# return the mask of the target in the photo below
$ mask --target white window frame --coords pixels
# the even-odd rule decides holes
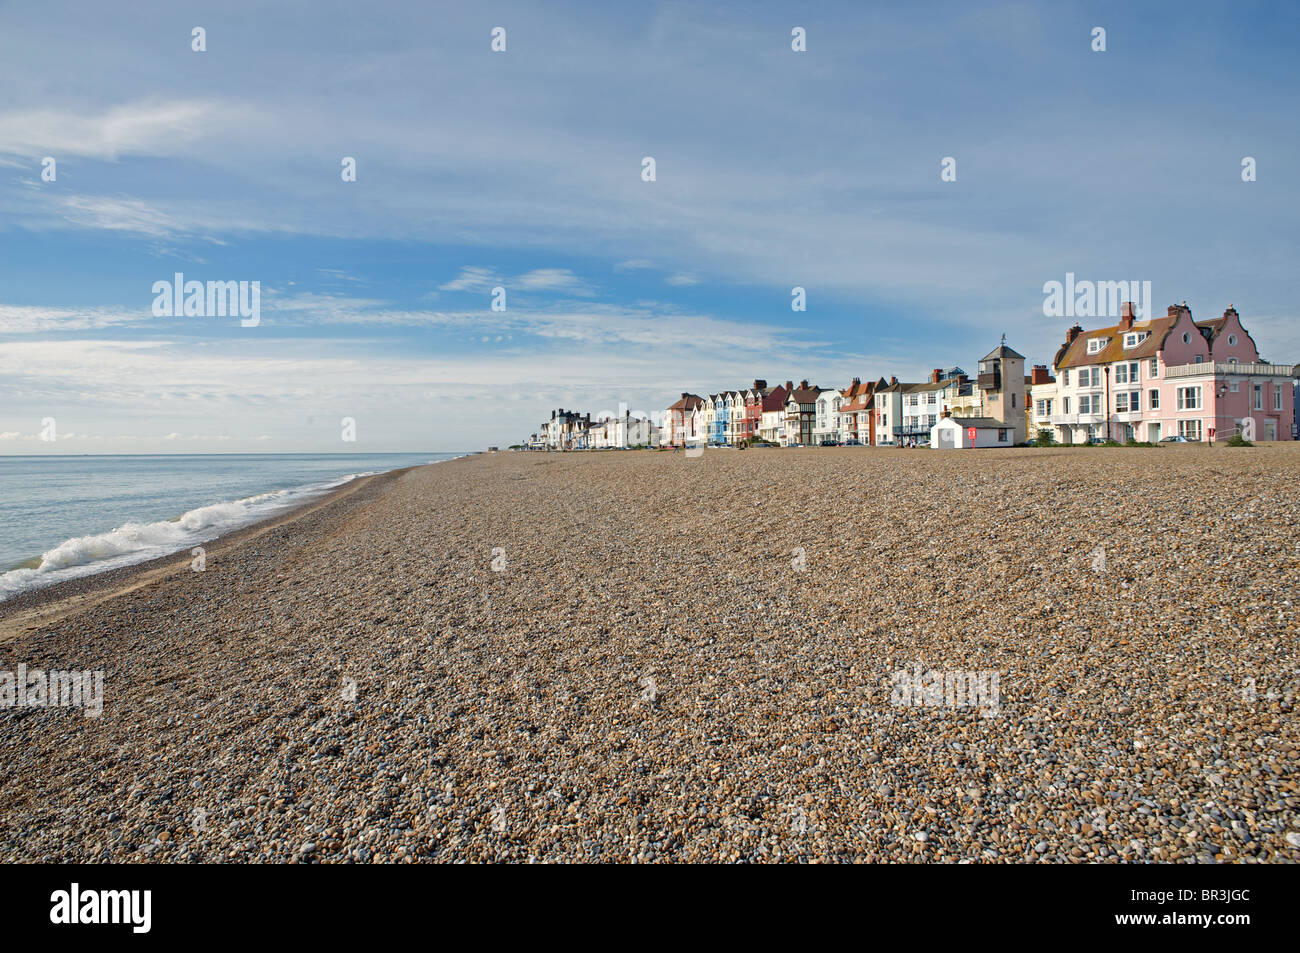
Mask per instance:
[[[1202,387],[1198,386],[1177,387],[1176,398],[1176,410],[1197,410],[1203,408],[1202,395]]]
[[[1150,410],[1159,410],[1159,389],[1153,388],[1148,390],[1148,406]]]

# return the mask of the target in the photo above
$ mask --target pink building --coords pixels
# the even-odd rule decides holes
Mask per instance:
[[[1136,322],[1131,303],[1125,303],[1119,325],[1087,331],[1075,324],[1055,358],[1056,379],[1031,386],[1033,427],[1053,430],[1058,443],[1080,443],[1110,439],[1157,442],[1177,435],[1192,440],[1222,440],[1241,430],[1260,440],[1291,440],[1295,408],[1291,397],[1295,366],[1264,361],[1231,305],[1218,320],[1196,322],[1186,305],[1169,307],[1165,317]]]

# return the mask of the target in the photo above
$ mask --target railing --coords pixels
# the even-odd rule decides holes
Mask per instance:
[[[1227,362],[1203,362],[1165,367],[1164,375],[1168,378],[1219,375],[1235,375],[1281,377],[1291,378],[1295,375],[1296,365],[1286,364],[1256,363],[1243,364]]]

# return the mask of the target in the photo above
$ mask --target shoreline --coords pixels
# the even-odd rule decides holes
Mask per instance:
[[[21,592],[0,603],[0,644],[33,629],[52,624],[71,614],[165,579],[174,573],[189,570],[191,546],[175,552],[140,562],[79,576]],[[412,470],[458,460],[464,456],[358,477],[280,512],[260,519],[201,544],[209,557],[220,555],[274,528],[297,520],[316,510],[346,498],[373,481],[390,480]]]

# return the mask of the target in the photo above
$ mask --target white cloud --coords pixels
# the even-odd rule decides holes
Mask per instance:
[[[142,200],[125,197],[102,197],[74,195],[55,198],[55,204],[66,221],[78,227],[130,232],[158,237],[171,236],[185,229],[167,213]]]
[[[515,290],[530,292],[563,292],[582,295],[592,294],[590,286],[569,269],[557,268],[535,269],[510,278],[504,277],[492,269],[476,266],[464,266],[456,278],[439,286],[439,290],[456,292],[475,291],[479,292],[488,291],[497,286],[505,287],[509,291]]]
[[[475,291],[488,290],[494,286],[500,284],[500,280],[490,269],[471,266],[464,266],[457,278],[439,286],[439,290],[448,291]]]
[[[249,105],[197,100],[140,100],[110,107],[100,112],[78,112],[47,109],[0,112],[0,152],[33,157],[53,156],[57,159],[76,156],[113,160],[126,155],[175,155],[206,139],[220,140],[229,127],[239,125],[248,126],[256,112]]]
[[[590,288],[569,269],[548,268],[530,271],[511,280],[507,286],[528,291],[561,291],[580,294],[591,294]]]
[[[43,333],[87,330],[146,323],[152,319],[150,308],[146,305],[137,310],[108,308],[74,308],[0,305],[0,334],[13,333]]]

